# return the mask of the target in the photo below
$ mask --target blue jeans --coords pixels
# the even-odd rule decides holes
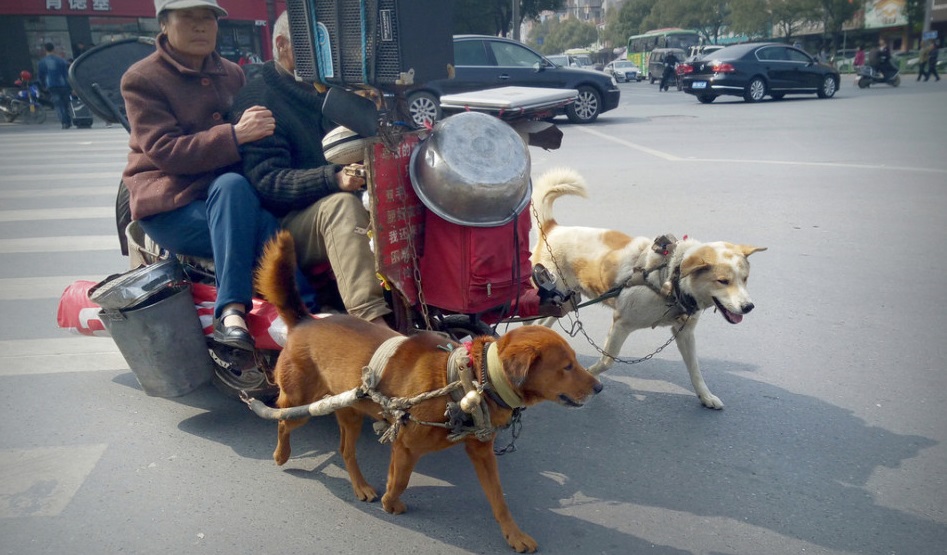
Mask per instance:
[[[224,305],[239,303],[251,309],[253,292],[252,277],[254,268],[263,246],[279,229],[277,219],[262,208],[255,190],[243,176],[235,173],[226,173],[216,178],[209,187],[207,199],[194,201],[179,209],[151,216],[140,221],[143,230],[162,247],[172,253],[214,259],[217,296],[215,307],[215,317],[219,317]]]
[[[50,99],[56,110],[60,123],[64,126],[71,126],[72,122],[70,100],[70,95],[71,91],[69,87],[49,87]]]

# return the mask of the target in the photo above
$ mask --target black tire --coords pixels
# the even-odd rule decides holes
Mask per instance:
[[[479,320],[473,320],[470,316],[459,314],[444,316],[440,323],[440,331],[448,334],[450,338],[456,341],[462,341],[485,335],[492,336],[496,336],[492,327]]]
[[[28,105],[24,113],[24,122],[32,124],[41,124],[45,123],[47,116],[45,108],[39,105],[32,106],[32,109]]]
[[[697,98],[698,99],[700,103],[707,104],[713,103],[716,97],[715,95],[703,94],[705,95],[698,95]]]
[[[890,83],[892,87],[897,87],[900,85],[901,81],[900,74],[893,79]]]
[[[441,119],[442,115],[438,98],[429,92],[421,91],[412,94],[407,98],[409,116],[413,125],[417,128],[423,128],[427,124],[432,124]]]
[[[871,82],[870,78],[866,77],[860,77],[857,83],[857,84],[860,89],[864,89],[869,87],[871,83]]]
[[[215,374],[212,379],[213,385],[226,396],[235,399],[241,399],[241,392],[246,392],[249,396],[269,404],[279,393],[279,388],[268,380],[265,372],[259,368],[253,354],[243,351],[232,350],[219,345],[215,345],[210,348],[210,353],[215,365]],[[262,352],[257,354],[275,365],[277,353]]]
[[[775,93],[771,95],[772,100],[778,100],[776,101],[783,99],[785,95],[782,93]]]
[[[650,84],[654,84],[656,80],[654,76],[654,75],[649,72],[649,74]]]
[[[747,85],[743,96],[746,102],[758,102],[764,98],[767,93],[767,89],[765,81],[759,77],[753,77]]]
[[[566,115],[571,122],[581,124],[594,122],[601,112],[602,106],[602,98],[598,91],[592,87],[588,86],[580,86],[578,89],[578,96],[575,101],[566,107]]]
[[[821,86],[817,92],[818,97],[824,99],[833,97],[838,88],[838,84],[832,75],[825,76]]]

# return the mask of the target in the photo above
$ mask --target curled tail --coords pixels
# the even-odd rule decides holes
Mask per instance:
[[[548,226],[555,225],[555,221],[552,215],[552,206],[555,200],[561,196],[568,195],[575,195],[587,198],[585,181],[579,173],[571,168],[560,167],[551,169],[545,173],[534,183],[532,195],[532,203],[537,219],[534,223],[537,229],[546,230]]]
[[[279,232],[274,238],[267,243],[255,274],[255,285],[258,292],[269,302],[275,306],[279,315],[287,325],[291,329],[300,322],[308,319],[310,315],[297,288],[295,277],[296,271],[296,258],[294,242],[290,233],[284,230]]]

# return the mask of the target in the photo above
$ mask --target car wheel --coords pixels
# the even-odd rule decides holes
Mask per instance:
[[[837,90],[838,86],[835,79],[831,75],[827,75],[824,79],[822,85],[817,93],[819,98],[830,98],[834,95]]]
[[[578,95],[575,101],[567,106],[566,110],[566,114],[570,121],[574,123],[590,123],[595,121],[601,112],[601,96],[594,88],[587,86],[582,86],[578,88]]]
[[[783,99],[785,95],[782,93],[775,93],[771,95],[771,96],[773,100],[779,100]]]
[[[897,87],[900,85],[901,81],[901,80],[900,76],[896,76],[891,82],[891,84],[893,87]]]
[[[431,93],[421,91],[411,94],[408,98],[408,108],[411,120],[413,125],[418,128],[423,128],[428,124],[432,124],[441,119],[442,115],[438,99]]]
[[[762,78],[758,77],[754,77],[747,85],[744,94],[744,100],[747,102],[757,102],[763,99],[766,94],[766,85]]]
[[[717,96],[713,95],[703,94],[705,95],[698,95],[697,97],[700,103],[707,104],[713,103],[716,97]]]

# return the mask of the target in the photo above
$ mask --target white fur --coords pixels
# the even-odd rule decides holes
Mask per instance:
[[[587,196],[585,182],[576,171],[565,168],[555,168],[534,182],[532,200],[538,218],[534,223],[540,239],[532,252],[532,264],[541,263],[561,278],[566,286],[579,290],[586,300],[596,298],[631,277],[637,267],[652,270],[648,278],[651,287],[640,285],[623,288],[618,296],[602,301],[614,310],[612,323],[604,348],[605,355],[588,370],[596,375],[610,368],[629,334],[638,329],[672,325],[677,330],[676,343],[690,375],[693,386],[703,406],[716,409],[724,407],[722,401],[710,391],[702,377],[696,352],[694,331],[703,309],[715,307],[729,323],[739,323],[754,307],[746,286],[749,270],[748,255],[766,248],[720,242],[704,243],[691,239],[679,241],[667,256],[652,250],[654,237],[631,237],[616,231],[589,227],[559,226],[552,216],[552,206],[556,198],[565,195]],[[688,316],[678,311],[668,314],[668,298],[657,291],[669,291],[671,273],[681,267],[680,290],[695,300],[698,309]],[[555,320],[550,318],[542,323],[550,326]],[[666,268],[655,271],[666,262]]]

